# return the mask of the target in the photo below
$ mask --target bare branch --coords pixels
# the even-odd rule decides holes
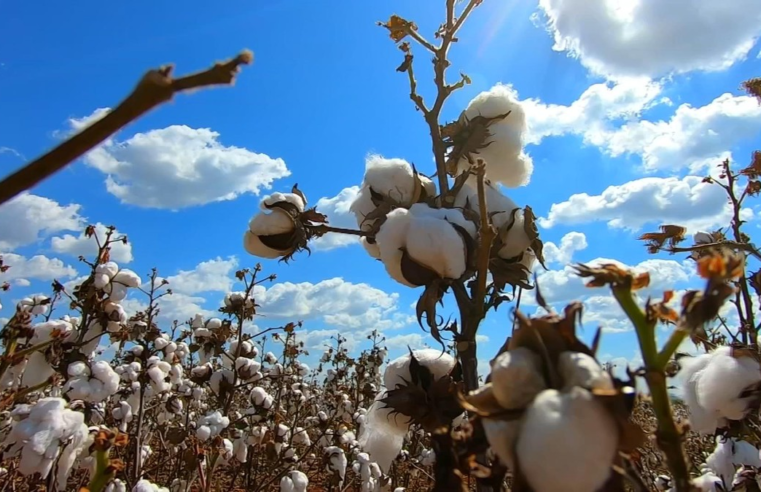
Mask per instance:
[[[217,63],[207,70],[176,79],[171,78],[172,65],[150,70],[144,75],[131,94],[120,103],[115,109],[99,120],[45,154],[4,179],[0,184],[0,204],[4,203],[49,177],[96,146],[121,129],[154,108],[169,101],[178,93],[211,86],[232,84],[240,66],[252,63],[253,57],[251,51],[243,51],[236,57],[223,63]]]

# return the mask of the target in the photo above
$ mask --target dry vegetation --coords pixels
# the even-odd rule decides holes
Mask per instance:
[[[441,109],[450,94],[470,82],[465,74],[454,84],[447,83],[448,51],[456,42],[459,28],[481,0],[446,1],[446,19],[430,43],[411,21],[395,16],[381,24],[402,52],[403,61],[397,70],[409,79],[410,99],[428,124],[437,172],[432,180],[401,159],[371,158],[354,211],[358,229],[335,229],[318,210],[306,208],[306,196],[297,188],[265,198],[244,235],[245,249],[254,256],[290,260],[324,234],[354,234],[397,282],[419,290],[418,321],[447,352],[415,351],[389,363],[382,333],[371,334],[372,349],[350,354],[340,338],[332,339],[317,368],[307,367],[300,322],[251,331],[257,312],[255,286],[275,281],[258,265],[235,273],[243,289],[227,294],[217,317],[158,323],[161,301],[173,288],[154,271],[145,279],[109,260],[111,244],[128,238],[86,232],[99,246],[97,257],[80,259],[90,270],[88,278],[71,290],[54,281],[51,295],[22,300],[1,333],[3,353],[0,363],[0,490],[292,491],[481,490],[611,492],[621,490],[757,490],[761,372],[755,299],[761,292],[761,274],[747,268],[761,256],[744,230],[739,210],[761,192],[761,152],[742,169],[724,161],[709,182],[724,189],[735,213],[726,228],[699,234],[686,246],[685,228],[671,224],[641,237],[651,254],[663,251],[691,257],[706,286],[700,290],[662,293],[662,299],[643,299],[636,293],[649,285],[649,275],[617,264],[575,265],[591,288],[609,289],[634,327],[644,363],[621,380],[596,360],[600,331],[589,346],[575,336],[582,305],[574,302],[557,314],[530,280],[535,261],[543,265],[542,246],[530,207],[518,208],[496,185],[521,186],[529,173],[521,144],[510,131],[511,119],[526,116],[508,91],[479,94],[454,122],[440,122]],[[1,183],[2,203],[65,166],[147,111],[187,89],[232,82],[239,66],[252,62],[249,52],[198,74],[172,80],[168,67],[150,71],[121,106]],[[488,312],[514,300],[515,290],[532,291],[547,314],[531,318],[516,310],[515,330],[493,361],[491,375],[478,381],[476,332]],[[418,94],[413,46],[432,55],[436,98],[427,102]],[[141,312],[126,312],[121,303],[131,291],[145,296],[148,308]],[[456,302],[460,319],[443,324],[436,307],[446,299]],[[678,353],[686,339],[707,353],[698,357]],[[671,335],[662,348],[656,345],[656,327],[668,324]],[[113,343],[119,347],[111,361],[103,361],[97,347]],[[414,234],[423,229],[440,240],[423,248]],[[761,100],[759,80],[749,80],[743,87]],[[685,400],[675,401],[668,392],[677,384]],[[729,327],[727,302],[738,321]]]

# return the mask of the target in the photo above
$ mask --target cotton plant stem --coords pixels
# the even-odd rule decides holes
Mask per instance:
[[[172,69],[171,65],[148,71],[142,78],[132,92],[115,109],[39,158],[29,163],[0,182],[0,204],[4,203],[49,177],[99,144],[122,128],[156,107],[171,100],[178,93],[210,86],[232,84],[240,66],[252,63],[253,57],[251,51],[243,51],[236,57],[223,63],[217,63],[207,70],[175,79],[171,75]]]
[[[681,340],[672,336],[663,351],[659,354],[657,347],[655,336],[656,321],[649,321],[642,310],[637,304],[628,286],[613,285],[611,289],[614,296],[634,326],[639,343],[645,367],[645,379],[649,387],[652,405],[657,421],[657,427],[656,436],[658,444],[666,457],[669,468],[673,476],[676,492],[691,492],[692,488],[690,482],[689,469],[682,444],[682,434],[674,419],[668,391],[665,370],[665,364],[662,360],[662,356],[672,349],[676,349]]]
[[[110,464],[109,454],[109,450],[98,450],[96,453],[96,467],[92,478],[87,488],[88,492],[100,492],[105,489],[109,481],[113,478],[113,474],[107,472]]]

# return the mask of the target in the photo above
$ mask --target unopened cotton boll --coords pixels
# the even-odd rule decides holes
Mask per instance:
[[[478,150],[478,154],[472,156],[483,159],[486,163],[486,177],[493,181],[497,181],[508,187],[514,188],[528,184],[533,170],[533,160],[522,150],[527,129],[525,112],[517,98],[517,94],[510,86],[499,84],[481,93],[471,100],[464,112],[465,117],[472,119],[478,116],[492,118],[509,113],[505,118],[493,122],[489,127],[491,137],[485,142],[489,145]],[[458,161],[458,172],[464,172],[469,168],[470,164],[466,156]]]
[[[516,447],[516,452],[522,473],[535,492],[552,492],[560,490],[568,492],[595,492],[605,483],[610,475],[618,444],[618,430],[617,425],[604,406],[588,391],[582,388],[576,387],[563,393],[554,390],[546,390],[539,394],[526,412]]]
[[[386,220],[375,237],[381,253],[381,258],[387,271],[392,278],[402,284],[412,287],[424,285],[425,278],[406,278],[402,270],[402,259],[405,251],[409,258],[425,269],[429,271],[431,276],[442,278],[457,279],[466,272],[468,253],[465,235],[473,238],[476,234],[476,225],[465,219],[461,211],[454,209],[434,209],[425,204],[415,204],[409,209],[398,208],[389,213]]]

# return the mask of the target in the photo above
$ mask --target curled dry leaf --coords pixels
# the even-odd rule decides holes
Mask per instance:
[[[387,22],[378,22],[377,24],[388,29],[389,35],[393,41],[398,42],[405,38],[411,31],[417,31],[417,25],[413,22],[405,19],[397,15],[392,15]]]
[[[684,240],[687,229],[684,227],[677,225],[660,225],[660,232],[650,232],[642,235],[637,239],[641,240],[648,241],[646,245],[649,253],[654,254],[661,250],[667,243],[669,247],[674,247]]]
[[[458,119],[441,127],[442,138],[450,151],[448,155],[446,165],[447,173],[453,176],[457,176],[457,165],[461,158],[466,158],[469,162],[474,163],[473,154],[477,154],[491,143],[490,139],[492,135],[489,128],[493,124],[506,118],[510,112],[489,118],[480,115],[471,119],[467,118],[464,111]]]
[[[577,275],[583,278],[590,278],[587,287],[602,287],[606,285],[614,286],[621,286],[633,290],[637,290],[648,287],[650,282],[650,277],[648,272],[644,272],[636,275],[631,271],[613,263],[604,263],[597,266],[591,266],[584,264],[578,264],[574,266]]]

